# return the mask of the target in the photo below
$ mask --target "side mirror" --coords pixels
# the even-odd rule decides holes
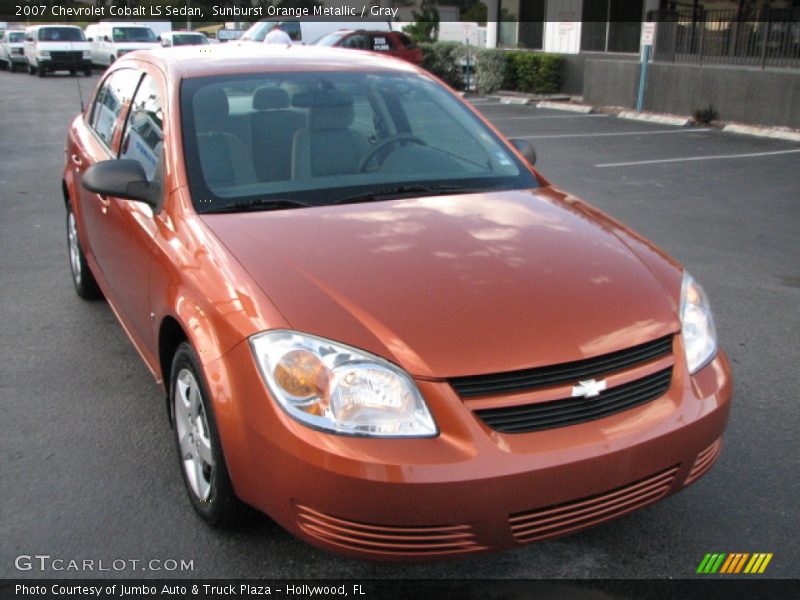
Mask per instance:
[[[108,42],[110,41],[109,36],[103,36],[101,41]]]
[[[30,36],[28,37],[26,37],[26,42],[34,42],[34,38]]]
[[[88,191],[118,198],[143,202],[153,208],[158,205],[161,194],[161,186],[153,182],[148,182],[143,167],[138,161],[130,159],[100,161],[85,171],[82,178],[82,184]]]
[[[511,144],[516,148],[529,163],[531,165],[535,165],[537,158],[536,154],[533,148],[530,143],[525,140],[521,139],[510,139]]]
[[[88,37],[87,40],[88,42],[92,42],[94,41],[93,37]]]
[[[162,36],[157,36],[157,41],[162,42],[163,42],[162,38],[160,37]]]

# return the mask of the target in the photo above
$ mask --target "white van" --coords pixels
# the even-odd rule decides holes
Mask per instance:
[[[67,70],[74,76],[80,69],[86,76],[91,76],[92,72],[90,44],[86,40],[83,30],[76,26],[54,24],[33,26],[25,29],[25,37],[24,54],[30,75],[37,74],[43,78],[48,71]]]
[[[342,29],[349,29],[353,30],[366,29],[378,31],[391,31],[389,21],[379,21],[363,20],[355,22],[347,22],[328,20],[305,21],[294,19],[287,19],[274,18],[255,22],[240,39],[240,41],[263,42],[267,35],[271,30],[275,22],[279,22],[283,31],[287,33],[294,43],[305,44],[312,44],[322,37],[334,31]]]
[[[94,64],[101,66],[108,66],[123,55],[136,50],[150,49],[160,47],[160,40],[148,25],[131,22],[100,22],[86,26],[86,36],[91,45],[91,59]]]

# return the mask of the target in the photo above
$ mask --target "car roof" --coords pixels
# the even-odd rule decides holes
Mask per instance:
[[[129,53],[117,62],[121,64],[130,60],[143,60],[160,66],[167,74],[170,79],[177,80],[216,75],[267,72],[296,71],[375,71],[418,72],[417,68],[409,63],[371,53],[354,50],[294,44],[289,46],[248,42],[230,42],[221,45],[162,48]]]

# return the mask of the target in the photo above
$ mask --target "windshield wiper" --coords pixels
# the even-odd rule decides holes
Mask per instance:
[[[467,193],[476,193],[484,190],[481,188],[472,188],[463,186],[442,184],[426,185],[414,184],[376,190],[339,199],[333,204],[350,204],[402,198],[412,196],[426,196],[456,194]]]
[[[245,212],[247,211],[262,210],[266,211],[273,210],[311,207],[316,205],[298,200],[286,198],[262,198],[251,200],[241,201],[213,207],[203,211],[203,214],[214,213]]]

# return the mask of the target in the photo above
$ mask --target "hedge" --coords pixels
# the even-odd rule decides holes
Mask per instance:
[[[475,66],[478,89],[479,93],[490,93],[500,89],[542,94],[557,93],[560,89],[561,71],[564,57],[554,54],[520,51],[507,51],[499,49],[480,49],[476,54]]]
[[[457,42],[436,42],[434,43],[423,43],[419,44],[423,54],[423,68],[445,81],[449,85],[457,89],[463,88],[464,80],[462,61],[466,56],[466,48],[464,44]]]

